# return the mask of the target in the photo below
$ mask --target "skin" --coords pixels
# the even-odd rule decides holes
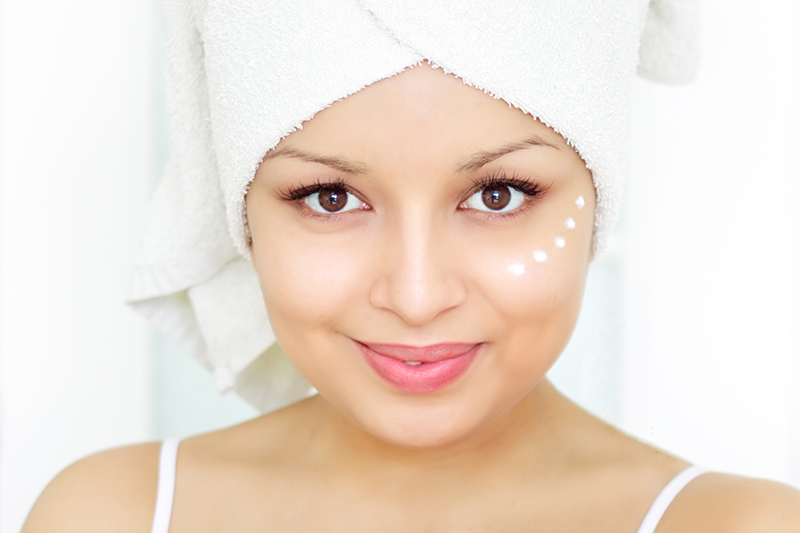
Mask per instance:
[[[171,532],[252,531],[635,531],[656,495],[687,463],[625,436],[568,401],[544,377],[565,346],[576,323],[589,262],[595,197],[590,174],[580,158],[559,135],[531,117],[427,65],[419,65],[332,105],[285,139],[263,160],[246,199],[254,265],[259,275],[270,320],[283,349],[321,394],[238,426],[184,440],[180,450]],[[158,444],[147,444],[104,452],[81,461],[61,473],[43,493],[23,531],[27,533],[58,531],[149,531],[156,489]],[[800,496],[793,489],[776,483],[708,473],[692,482],[671,505],[657,532],[800,531]],[[353,340],[423,346],[443,342],[480,343],[479,355],[464,375],[444,388],[426,393],[401,392],[376,374],[362,358]],[[541,191],[508,216],[483,211],[471,200],[478,181],[501,172],[535,182]],[[286,190],[342,178],[355,194],[356,210],[317,214],[303,200],[287,201]],[[487,155],[511,144],[520,148],[488,161]],[[549,259],[541,264],[532,259],[533,250],[546,250]],[[516,276],[507,265],[523,263],[526,273]],[[552,244],[557,234],[568,241],[562,250]],[[572,231],[563,226],[570,215],[577,223]],[[534,138],[540,144],[521,147],[519,141]],[[587,202],[582,210],[574,204],[579,195]]]

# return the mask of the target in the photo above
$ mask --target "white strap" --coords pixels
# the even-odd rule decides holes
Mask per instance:
[[[698,476],[706,472],[706,470],[697,466],[691,466],[681,472],[668,483],[654,501],[637,532],[640,533],[654,533],[663,515],[678,493],[690,482]]]
[[[163,441],[160,454],[157,495],[155,510],[152,529],[152,533],[168,533],[172,510],[175,486],[177,454],[180,441],[179,439],[167,439]]]

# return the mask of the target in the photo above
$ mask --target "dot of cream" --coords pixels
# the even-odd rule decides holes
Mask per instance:
[[[519,262],[514,262],[508,265],[508,269],[512,274],[516,276],[522,276],[525,272],[525,265]]]
[[[533,257],[535,261],[542,263],[547,261],[548,257],[547,253],[543,250],[537,250],[533,252]]]

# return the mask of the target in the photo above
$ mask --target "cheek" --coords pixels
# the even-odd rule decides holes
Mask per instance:
[[[475,386],[492,392],[498,399],[497,405],[501,407],[512,405],[539,383],[564,350],[571,337],[580,312],[585,275],[580,265],[587,260],[577,259],[578,250],[551,255],[546,262],[537,262],[532,256],[533,252],[529,246],[508,252],[509,257],[504,261],[499,259],[483,266],[495,275],[486,275],[480,289],[485,307],[481,314],[491,342],[491,371],[482,372],[479,382]],[[508,271],[508,264],[514,262],[524,263],[526,270],[521,276]],[[527,258],[518,258],[516,254],[527,255]]]
[[[578,193],[558,203],[550,212],[543,213],[535,225],[523,233],[505,238],[485,239],[480,248],[486,253],[470,255],[466,261],[476,283],[475,288],[481,295],[481,301],[487,306],[481,314],[486,317],[492,317],[492,333],[494,337],[503,339],[506,376],[541,374],[557,359],[569,340],[579,315],[591,248],[593,219],[586,200]]]
[[[481,314],[493,318],[493,336],[515,345],[508,353],[535,353],[534,359],[549,360],[558,356],[570,338],[580,310],[586,273],[587,253],[579,250],[565,248],[554,253],[547,249],[548,257],[547,261],[537,261],[536,252],[542,249],[539,242],[498,252],[497,257],[471,263],[474,269],[484,273],[476,278],[476,289],[481,295],[481,300],[488,309]]]
[[[563,209],[533,231],[503,239],[488,239],[479,246],[483,253],[469,255],[466,260],[484,298],[492,303],[507,319],[538,317],[537,321],[545,320],[564,306],[580,302],[589,259],[592,235],[591,220]]]
[[[364,265],[368,259],[366,251],[351,239],[329,235],[316,236],[299,234],[295,235],[285,234],[273,238],[263,247],[265,251],[257,254],[256,263],[267,309],[273,324],[290,321],[308,325],[327,324],[352,302],[362,290]]]

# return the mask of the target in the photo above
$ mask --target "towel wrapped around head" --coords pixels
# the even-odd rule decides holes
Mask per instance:
[[[696,71],[699,15],[695,0],[217,0],[162,0],[167,42],[167,101],[175,149],[156,194],[143,245],[133,274],[130,303],[211,371],[221,392],[232,388],[261,411],[271,410],[308,395],[310,387],[277,346],[267,318],[256,274],[250,262],[244,196],[265,153],[321,110],[371,84],[425,60],[542,121],[565,138],[590,168],[597,194],[594,239],[595,254],[602,251],[617,216],[627,156],[631,84],[635,73],[665,83],[690,80]]]

